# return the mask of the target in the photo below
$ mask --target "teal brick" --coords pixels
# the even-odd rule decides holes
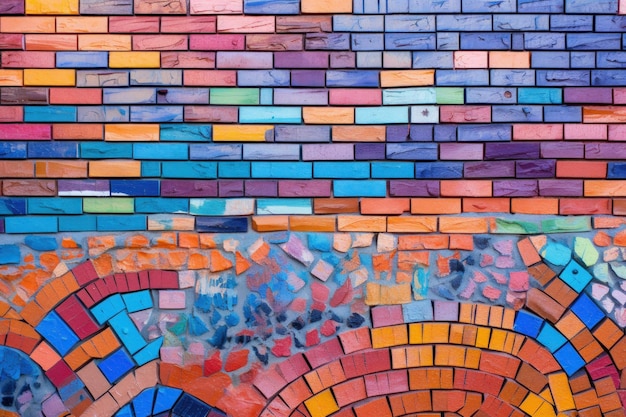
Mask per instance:
[[[262,88],[260,91],[260,104],[263,105],[274,105],[273,101],[274,91],[272,88]]]
[[[239,110],[239,123],[271,123],[294,124],[298,124],[302,123],[302,111],[301,107],[289,107],[267,106],[257,106],[253,107],[241,107]]]
[[[249,162],[218,162],[218,178],[250,178],[251,171],[251,167]]]
[[[127,311],[131,313],[147,309],[153,307],[153,302],[151,294],[149,290],[144,290],[123,294],[121,296]]]
[[[148,198],[135,198],[135,213],[187,213],[189,210],[189,201],[185,198],[157,198],[152,197]]]
[[[300,215],[312,214],[312,203],[310,199],[289,198],[291,199],[257,199],[257,214],[261,215],[294,214],[302,214]]]
[[[78,198],[55,198],[33,197],[28,199],[27,205],[28,205],[28,214],[47,214],[52,215],[82,214],[82,199]]]
[[[401,88],[387,89],[383,90],[383,105],[423,104],[435,104],[437,100],[436,88],[423,88],[419,87],[417,88]]]
[[[145,341],[139,331],[125,311],[122,311],[110,319],[109,322],[114,331],[131,355],[134,354],[148,344]]]
[[[162,162],[162,176],[166,178],[189,178],[198,179],[202,178],[204,179],[209,178],[213,179],[217,177],[217,163],[213,162]]]
[[[160,124],[160,141],[201,142],[211,141],[212,137],[212,125],[200,124],[196,125],[192,124]]]
[[[436,104],[465,104],[465,89],[461,87],[436,87]]]
[[[123,311],[126,307],[122,297],[120,294],[114,294],[100,302],[90,309],[91,313],[100,325],[105,323],[117,314]]]
[[[141,173],[142,177],[161,177],[161,163],[152,161],[141,161]]]
[[[59,232],[80,232],[97,231],[97,217],[93,215],[81,215],[79,216],[60,216],[58,220],[59,224]]]
[[[372,162],[372,178],[415,178],[415,164],[411,162]]]
[[[387,181],[373,180],[368,181],[362,180],[337,180],[333,182],[334,197],[385,197],[387,194]]]
[[[132,231],[147,230],[147,219],[145,215],[101,215],[97,217],[97,231]]]
[[[312,178],[312,170],[313,164],[309,162],[252,162],[252,178],[266,178],[287,179],[291,178],[298,179],[307,179]]]
[[[137,364],[137,365],[141,366],[151,361],[159,358],[160,350],[163,344],[164,337],[160,337],[150,342],[143,348],[135,354],[133,355],[133,359]],[[137,413],[133,414],[137,416]]]
[[[77,122],[77,110],[76,106],[58,106],[24,106],[24,122]]]
[[[189,149],[188,144],[184,143],[135,143],[133,146],[133,158],[139,160],[187,160],[189,157]]]
[[[80,157],[83,159],[131,159],[133,156],[133,149],[131,143],[120,143],[98,142],[82,142],[80,145]]]
[[[205,198],[192,198],[190,201],[190,214],[194,215],[211,216],[231,216],[250,215],[254,214],[254,200],[245,198],[237,199]]]
[[[314,162],[314,174],[315,178],[351,179],[363,179],[370,178],[370,162]]]
[[[409,107],[403,106],[395,106],[393,107],[357,107],[355,110],[355,120],[357,124],[381,124],[404,123],[409,123]]]
[[[567,342],[567,339],[556,329],[549,323],[545,323],[542,328],[538,336],[537,340],[545,346],[549,351],[553,353],[563,345]]]
[[[20,216],[16,217],[9,217],[5,218],[5,232],[10,234],[29,233],[54,233],[58,232],[58,218],[55,216],[29,216],[27,217]]]
[[[260,92],[259,88],[210,88],[210,103],[213,105],[256,105],[260,104]]]
[[[577,261],[571,260],[567,265],[564,270],[559,274],[560,278],[568,284],[574,290],[579,293],[587,286],[591,280],[592,276],[586,269],[576,262]]]
[[[518,102],[521,104],[562,104],[562,89],[558,88],[518,88]]]

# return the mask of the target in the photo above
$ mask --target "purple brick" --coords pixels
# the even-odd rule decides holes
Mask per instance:
[[[389,195],[392,197],[438,197],[440,193],[439,181],[423,180],[391,180],[389,183]]]
[[[295,87],[325,87],[325,71],[319,70],[295,70],[291,72],[291,85]]]
[[[108,196],[110,192],[109,184],[109,180],[58,180],[58,192],[60,196]]]
[[[564,88],[564,103],[582,103],[584,104],[588,103],[611,104],[613,101],[613,93],[612,88],[589,88],[573,87],[571,88]]]
[[[329,52],[295,52],[288,51],[284,52],[274,52],[274,68],[328,68],[329,58]]]
[[[440,160],[483,160],[483,145],[479,143],[443,143],[440,145]]]
[[[330,57],[330,68],[356,68],[356,52],[350,52],[344,51],[346,52],[331,52]]]
[[[429,125],[391,125],[387,126],[386,137],[388,142],[418,141],[433,141],[433,126]]]
[[[25,11],[24,6],[24,0],[3,0],[0,3],[0,14],[24,14]]]
[[[485,146],[485,159],[490,160],[515,159],[536,159],[540,157],[540,143],[487,143]]]
[[[240,197],[244,196],[244,180],[220,180],[218,183],[219,197]]]
[[[281,197],[331,197],[331,187],[332,181],[328,180],[281,180],[278,185],[279,195]]]
[[[573,158],[578,159],[584,157],[584,144],[577,142],[566,142],[561,141],[557,142],[545,142],[541,143],[541,158]]]
[[[493,182],[493,197],[530,197],[538,195],[538,185],[536,180],[498,180]]]
[[[262,180],[249,180],[245,182],[245,195],[251,197],[278,197],[278,181]]]
[[[354,146],[351,144],[307,144],[302,146],[302,159],[305,161],[314,160],[354,160]]]
[[[161,196],[168,197],[216,197],[218,194],[218,183],[214,180],[161,180]]]
[[[552,178],[555,176],[556,164],[555,160],[540,159],[536,160],[532,160],[516,161],[516,176],[519,178]]]
[[[626,145],[619,143],[590,143],[585,145],[585,159],[626,159]]]
[[[355,160],[382,160],[386,158],[386,148],[384,143],[356,143],[355,146]]]
[[[330,142],[331,130],[329,126],[301,125],[294,126],[275,126],[275,142]]]
[[[0,233],[5,233],[5,221],[4,219],[0,219]]]
[[[515,161],[496,161],[484,162],[480,162],[466,162],[464,165],[464,177],[469,178],[500,178],[515,177]]]
[[[574,197],[583,195],[583,180],[559,180],[551,179],[549,180],[539,180],[539,187],[540,195],[548,197]]]

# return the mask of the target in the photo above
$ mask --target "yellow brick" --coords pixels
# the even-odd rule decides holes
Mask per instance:
[[[551,393],[550,389],[547,387],[539,394],[544,400],[552,406],[554,406],[554,400]]]
[[[382,348],[394,346],[405,345],[408,343],[407,325],[397,325],[395,326],[390,326],[379,328],[375,328],[371,330],[372,342],[372,348]]]
[[[408,303],[412,301],[411,284],[400,284],[399,285],[381,286],[380,293],[380,301],[381,305],[388,305],[403,304]]]
[[[112,68],[160,68],[160,52],[111,52],[109,55],[109,66]]]
[[[159,125],[157,124],[107,124],[105,127],[105,134],[104,136],[106,141],[158,141],[160,132]]]
[[[409,324],[409,343],[412,344],[422,344],[423,342],[423,324],[421,323],[413,323]]]
[[[55,33],[55,17],[31,16],[5,16],[0,18],[0,27],[2,32],[9,33]]]
[[[568,376],[562,372],[560,373],[555,373],[548,375],[548,382],[558,411],[565,411],[575,409],[575,404],[570,386]]]
[[[23,86],[23,70],[0,69],[0,86]]]
[[[108,160],[106,161],[89,161],[89,177],[141,177],[141,161],[112,161]]]
[[[537,415],[536,413],[544,402],[544,400],[533,392],[530,392],[521,404],[519,408],[523,411],[532,416]]]
[[[25,7],[26,14],[79,14],[79,0],[26,0]]]
[[[425,323],[423,329],[423,343],[448,343],[449,339],[449,333],[450,323]]]
[[[59,33],[106,33],[108,30],[108,17],[90,16],[78,16],[74,17],[66,16],[58,16],[56,19],[56,31]]]
[[[554,412],[554,408],[547,402],[543,402],[540,406],[535,414],[533,414],[533,417],[556,417],[556,415]]]
[[[301,7],[302,13],[352,13],[352,0],[301,0]]]
[[[82,51],[131,51],[132,47],[132,40],[130,35],[93,35],[90,34],[86,35],[78,35],[78,49]]]
[[[336,402],[334,397],[331,392],[330,389],[326,389],[318,394],[304,401],[306,407],[312,417],[326,417],[331,414],[339,410],[339,408]]]
[[[382,71],[380,75],[382,87],[398,87],[421,86],[425,86],[434,85],[434,70],[395,70],[393,71]]]
[[[441,366],[464,367],[465,363],[465,357],[466,349],[460,346],[446,345],[435,345],[435,366]]]
[[[75,86],[75,70],[71,69],[24,69],[24,85],[29,86]]]
[[[303,119],[306,124],[354,124],[354,107],[303,107]]]
[[[478,327],[476,341],[475,346],[481,348],[488,348],[490,339],[490,329],[485,327]]]
[[[515,344],[517,339],[517,335],[515,333],[507,332],[506,333],[506,338],[503,345],[502,350],[504,352],[512,354],[515,348]]]
[[[270,125],[213,125],[213,141],[217,142],[222,141],[251,142],[265,142],[272,133],[274,126]]]
[[[499,329],[493,329],[491,336],[489,347],[490,351],[491,350],[503,351],[505,343],[506,340],[507,332],[503,331]]]
[[[471,369],[478,369],[479,367],[481,354],[481,350],[480,349],[468,348],[466,351],[465,363],[465,367]]]
[[[491,308],[487,305],[481,304],[477,304],[475,309],[474,324],[480,325],[484,325],[484,326],[488,325],[490,309]]]

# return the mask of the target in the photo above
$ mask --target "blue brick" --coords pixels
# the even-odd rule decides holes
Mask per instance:
[[[50,311],[35,328],[46,340],[50,344],[62,355],[66,355],[79,340],[75,333],[71,329],[61,318],[55,311]]]
[[[594,52],[572,51],[570,54],[571,68],[596,68],[596,53]]]
[[[412,13],[457,13],[461,12],[461,0],[409,0],[409,11]]]
[[[546,31],[550,30],[550,19],[548,15],[516,14],[510,14],[506,15],[493,15],[493,26],[495,31]]]
[[[434,161],[438,159],[438,145],[434,144],[420,143],[389,143],[387,146],[386,155],[388,159],[397,160],[407,160],[430,161]]]
[[[620,162],[608,162],[608,171],[607,178],[612,179],[626,179],[626,163]]]
[[[143,215],[98,215],[96,221],[98,231],[126,231],[147,230],[147,218]]]
[[[596,25],[595,28],[595,32],[624,32],[626,28],[626,16],[622,15],[615,16],[599,15],[595,15],[595,21]],[[588,31],[592,31],[591,29]]]
[[[434,140],[438,142],[449,142],[457,140],[457,127],[454,125],[449,125],[443,124],[445,125],[434,125]]]
[[[566,32],[589,32],[593,31],[593,16],[589,15],[577,15],[558,14],[550,16],[550,30],[557,32],[561,31]]]
[[[422,69],[438,69],[453,68],[454,64],[453,53],[451,52],[437,51],[433,52],[429,51],[423,51],[419,52],[413,52],[413,68]]]
[[[298,14],[300,10],[300,0],[244,0],[244,13],[257,14],[283,15],[288,14]]]
[[[436,103],[436,90],[432,87],[418,87],[416,88],[404,88],[384,89],[382,94],[383,104],[388,105],[415,104],[432,104]]]
[[[78,122],[95,122],[99,123],[108,122],[130,122],[130,106],[79,106],[77,109],[77,118]]]
[[[518,0],[518,13],[560,13],[564,11],[564,0]]]
[[[482,14],[470,15],[463,14],[453,15],[447,15],[441,14],[436,17],[437,29],[439,31],[491,31],[492,27],[492,19],[491,15]]]
[[[562,347],[554,353],[554,356],[568,376],[571,376],[584,366],[586,364],[584,360],[578,353],[574,347],[568,342]]]
[[[605,313],[583,292],[570,308],[576,315],[589,329],[593,329],[593,327],[606,317]]]
[[[333,31],[338,32],[383,32],[385,29],[384,19],[382,15],[370,15],[366,16],[350,15],[333,15]]]
[[[25,159],[27,156],[27,147],[26,143],[20,142],[6,142],[2,141],[4,142],[0,142],[0,158],[5,159]]]
[[[168,88],[166,89],[161,89],[157,90],[157,103],[162,104],[209,104],[209,88]]]
[[[142,88],[136,87],[134,88],[126,88],[122,89],[118,88],[103,88],[103,104],[152,104],[156,103],[156,88]]]
[[[81,232],[96,231],[97,229],[96,216],[90,215],[84,215],[80,216],[60,216],[58,220],[58,232]]]
[[[450,179],[463,178],[463,162],[419,162],[415,164],[415,178],[422,179]]]
[[[521,51],[525,49],[524,46],[524,34],[520,32],[515,32],[511,34],[511,49],[517,51]]]
[[[314,174],[315,178],[358,179],[370,178],[370,164],[367,162],[314,162]]]
[[[466,102],[468,104],[513,104],[517,102],[517,90],[513,88],[485,87],[471,87],[466,89],[465,88]]]
[[[621,47],[622,36],[618,33],[567,33],[567,48],[571,50],[619,50]]]
[[[133,362],[123,349],[120,349],[109,356],[100,361],[97,365],[98,367],[110,383],[113,383],[123,376],[135,366]],[[134,326],[131,321],[131,326]]]
[[[243,144],[190,144],[190,160],[238,160],[242,159],[242,154]]]
[[[152,196],[159,196],[159,181],[155,180],[120,180],[112,179],[110,182],[110,190],[112,196],[141,196],[145,197]]]
[[[135,69],[130,71],[130,85],[133,86],[178,86],[182,85],[182,70],[154,69]]]
[[[536,72],[537,86],[586,86],[590,85],[590,71],[582,70],[537,70]]]
[[[491,85],[496,86],[533,86],[535,83],[535,70],[527,69],[505,70],[495,69],[491,71]]]
[[[133,158],[137,160],[188,160],[188,145],[185,143],[135,143],[133,146]]]
[[[237,73],[237,82],[239,87],[253,86],[272,87],[288,87],[290,84],[290,70],[239,70]]]
[[[107,159],[111,158],[122,159],[129,159],[133,157],[133,145],[130,143],[118,143],[96,142],[80,142],[80,157],[83,159]]]
[[[512,138],[512,130],[511,125],[505,124],[491,124],[487,125],[477,124],[478,125],[470,124],[463,124],[458,126],[458,141],[465,141],[473,142],[510,141]]]
[[[131,355],[135,353],[146,345],[146,342],[138,330],[129,317],[126,311],[122,311],[108,320],[110,325]]]
[[[295,198],[284,198],[282,199],[273,198],[269,199],[257,199],[256,206],[257,206],[256,213],[259,215],[270,215],[293,214],[298,214],[302,215],[311,214],[313,212],[311,199]]]
[[[405,304],[402,305],[403,319],[404,323],[409,323],[433,321],[434,317],[432,301],[428,300],[420,300]]]
[[[183,108],[180,106],[131,106],[130,113],[131,111],[131,122],[183,122]]]
[[[22,198],[0,198],[0,215],[24,215],[27,213],[26,208],[26,199]]]
[[[158,386],[153,408],[153,415],[158,415],[171,409],[182,394],[182,390],[177,389],[163,386]]]
[[[34,235],[30,235],[25,238],[24,243],[27,246],[31,249],[39,251],[50,251],[58,249],[59,245],[55,237],[40,236]]]
[[[125,70],[108,70],[80,70],[76,71],[76,86],[81,87],[102,87],[106,86],[127,87],[129,84],[129,72]]]
[[[28,142],[28,158],[56,158],[60,159],[73,158],[78,158],[78,144],[74,142]]]
[[[257,106],[253,107],[240,107],[239,112],[239,123],[278,123],[297,124],[302,123],[302,111],[300,107],[281,107],[275,106],[271,107],[265,106]]]
[[[379,87],[379,71],[361,70],[331,70],[327,72],[327,87]]]
[[[518,88],[518,103],[523,104],[562,104],[562,89],[558,88]]]
[[[472,70],[463,70],[441,70],[436,72],[436,85],[441,86],[481,86],[489,84],[489,71],[480,69]]]
[[[221,217],[217,218],[211,217],[196,217],[196,229],[198,232],[217,233],[244,233],[248,231],[248,221],[247,217]]]
[[[115,294],[106,298],[98,303],[90,309],[91,313],[99,324],[102,325],[110,319],[125,309],[125,305],[122,298],[120,294]]]
[[[155,388],[150,388],[143,391],[139,394],[132,400],[132,404],[134,412],[128,417],[148,417],[152,415],[152,409],[155,391]],[[116,414],[116,417],[119,417],[119,414]]]
[[[383,34],[377,33],[356,33],[351,35],[351,47],[353,51],[379,51],[384,49],[384,38]],[[340,48],[343,49],[349,49],[347,48]]]
[[[185,198],[135,198],[135,213],[187,213],[189,212],[189,200]]]
[[[436,35],[433,33],[385,33],[385,50],[436,50]]]
[[[127,404],[116,412],[115,417],[135,417],[135,415],[131,407],[131,404]]]
[[[570,56],[569,52],[565,51],[549,51],[551,52],[543,51],[539,51],[531,53],[531,66],[534,68],[570,68]]]
[[[66,52],[60,51],[56,53],[56,68],[108,68],[108,52]]]
[[[31,216],[27,217],[7,217],[5,220],[5,232],[10,234],[11,233],[56,233],[58,230],[58,221],[56,216]]]
[[[414,178],[415,176],[414,163],[410,162],[371,162],[372,178]]]
[[[252,162],[252,178],[273,178],[280,179],[284,178],[303,179],[307,179],[312,178],[312,163],[308,162]]]
[[[494,106],[492,112],[492,122],[541,122],[543,119],[543,106],[534,106],[530,105],[524,106],[518,105],[520,106]]]
[[[265,144],[249,143],[243,145],[243,158],[247,160],[293,160],[298,161],[300,158],[300,145],[294,144]]]
[[[549,351],[553,353],[567,342],[567,339],[556,329],[551,325],[549,323],[545,323],[539,334],[537,340],[545,346]]]
[[[330,126],[301,125],[297,126],[280,125],[275,127],[275,142],[329,142],[331,139],[331,130]]]
[[[526,33],[524,39],[524,43],[525,49],[532,50],[560,50],[565,49],[565,33]]]
[[[545,106],[544,109],[544,122],[582,122],[582,106]]]
[[[333,183],[334,197],[386,197],[386,181],[382,180],[335,180]]]
[[[122,299],[126,307],[127,313],[131,313],[147,309],[153,307],[153,302],[151,294],[149,290],[143,290],[130,293],[122,294]]]
[[[203,179],[207,178],[211,179],[217,177],[217,163],[213,162],[162,162],[162,176],[166,178],[184,178]]]
[[[387,142],[397,142],[416,141],[425,142],[433,140],[433,126],[424,124],[425,125],[392,125],[386,126],[386,136]]]
[[[356,62],[358,68],[379,68],[383,66],[382,56],[382,52],[378,51],[360,51],[356,53]]]
[[[161,163],[152,161],[141,161],[141,177],[161,177]]]
[[[458,32],[437,32],[436,36],[437,48],[439,50],[446,50],[455,51],[460,49],[460,36]]]
[[[82,214],[82,199],[78,198],[61,198],[39,197],[32,197],[28,199],[28,214],[47,214],[52,215],[57,214]]]
[[[503,32],[485,32],[481,33],[461,33],[461,49],[470,50],[476,49],[479,50],[507,50],[511,48],[511,34]],[[530,37],[530,34],[525,35]]]
[[[626,52],[597,52],[597,68],[626,68]]]
[[[620,69],[615,69],[611,70],[595,70],[591,72],[591,85],[596,86],[626,86],[626,70]]]
[[[386,13],[408,13],[409,11],[409,0],[396,0],[392,2],[386,2]]]
[[[208,416],[211,411],[211,407],[203,403],[194,397],[184,392],[180,399],[172,410],[172,417],[204,417]]]
[[[490,0],[462,0],[462,9],[464,13],[509,13],[516,12],[516,0],[496,0],[498,1]]]
[[[51,105],[47,106],[24,106],[24,122],[77,122],[77,111],[76,106],[60,106]]]
[[[307,33],[305,39],[305,49],[310,50],[350,50],[350,34],[346,33]],[[357,35],[365,35],[363,34],[354,34]]]
[[[250,162],[218,162],[218,177],[223,178],[250,178],[251,171]]]
[[[406,106],[394,106],[392,107],[357,107],[355,110],[355,122],[358,124],[381,124],[404,123],[409,123],[409,108]]]
[[[212,125],[192,124],[162,124],[160,127],[160,140],[165,141],[197,142],[203,142],[210,141],[212,137]]]
[[[272,105],[274,104],[273,99],[274,92],[272,88],[261,88],[260,91],[259,104],[264,105]]]
[[[19,264],[21,261],[21,256],[19,246],[15,245],[0,245],[0,265]]]
[[[391,14],[385,16],[385,32],[434,32],[436,23],[434,15],[395,15]]]
[[[560,278],[568,284],[574,290],[579,293],[583,290],[592,279],[592,275],[584,268],[579,264],[573,260],[567,264],[565,268],[560,274]]]
[[[522,310],[517,312],[513,328],[514,331],[531,337],[532,338],[536,338],[539,332],[544,321],[543,319],[528,312]]]
[[[618,0],[565,0],[565,9],[566,13],[608,14],[615,14],[618,10]]]

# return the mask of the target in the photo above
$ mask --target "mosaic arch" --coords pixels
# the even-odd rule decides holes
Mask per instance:
[[[626,17],[622,0],[0,0],[0,417],[114,416],[119,417],[343,417],[624,416],[626,411],[626,129]]]

